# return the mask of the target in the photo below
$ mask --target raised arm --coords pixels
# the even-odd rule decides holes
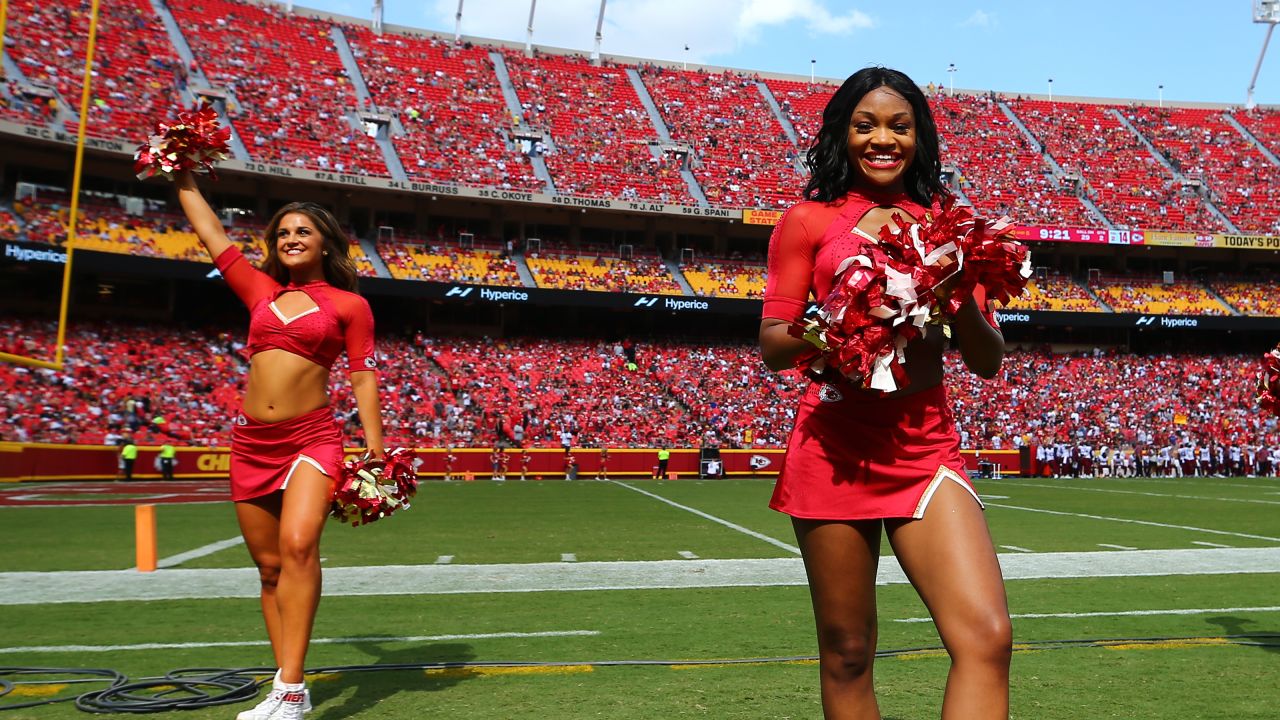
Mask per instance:
[[[184,171],[175,175],[175,184],[177,188],[179,201],[188,219],[211,258],[215,260],[227,249],[233,246],[220,220],[204,198],[197,185],[193,173]]]

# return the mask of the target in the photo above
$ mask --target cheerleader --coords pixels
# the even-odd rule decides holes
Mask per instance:
[[[968,477],[943,379],[944,330],[934,325],[905,349],[909,385],[884,395],[863,390],[836,373],[811,384],[803,396],[770,506],[791,516],[807,572],[817,627],[822,707],[827,719],[880,718],[871,680],[876,637],[875,585],[882,530],[887,532],[894,553],[931,613],[952,661],[944,699],[943,718],[1007,718],[1012,633],[1001,572],[979,498]],[[767,287],[759,339],[763,360],[773,370],[789,369],[812,345],[788,334],[788,325],[801,319],[812,298],[821,302],[833,287],[836,268],[865,242],[873,242],[895,212],[918,220],[944,196],[937,130],[924,94],[904,73],[883,68],[867,68],[849,77],[824,108],[822,128],[807,156],[812,175],[801,202],[784,213],[770,240]],[[980,285],[957,313],[953,327],[965,365],[983,378],[997,375],[1005,346]]]
[[[385,456],[374,346],[374,321],[368,304],[358,293],[355,266],[348,254],[349,241],[331,212],[312,202],[295,202],[284,206],[272,217],[266,228],[267,254],[263,270],[256,269],[229,240],[220,221],[201,194],[190,171],[176,175],[179,200],[198,237],[226,281],[250,312],[248,347],[250,361],[246,390],[232,429],[231,492],[241,532],[260,577],[262,611],[277,667],[270,694],[255,708],[238,714],[238,720],[300,720],[311,704],[304,680],[304,662],[321,591],[320,541],[343,463],[343,437],[328,396],[330,369],[343,350],[347,353],[351,382],[368,451],[377,459]]]

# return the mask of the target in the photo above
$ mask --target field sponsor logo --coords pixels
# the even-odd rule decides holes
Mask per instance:
[[[35,249],[7,243],[4,252],[5,256],[21,262],[46,262],[60,264],[65,264],[67,260],[67,254],[53,249]]]
[[[1153,324],[1156,319],[1156,316],[1142,316],[1137,319],[1135,325],[1140,326],[1145,326]]]
[[[633,307],[652,307],[657,303],[660,298],[656,297],[651,298],[645,297],[641,297],[633,303]]]
[[[465,298],[475,289],[469,287],[465,288],[460,286],[453,286],[445,293],[445,297],[449,297],[456,296],[460,298]]]

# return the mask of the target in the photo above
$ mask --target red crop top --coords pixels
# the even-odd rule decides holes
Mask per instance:
[[[877,207],[896,207],[918,220],[928,210],[904,194],[872,195],[854,191],[837,203],[801,202],[787,210],[774,228],[769,245],[767,271],[768,280],[764,297],[763,317],[795,322],[802,318],[811,295],[820,302],[831,292],[836,268],[847,258],[857,254],[864,239],[853,233],[859,220],[870,210]]]
[[[374,351],[374,322],[368,302],[359,295],[333,287],[322,281],[284,286],[250,264],[233,245],[215,258],[215,264],[231,288],[250,310],[248,349],[250,356],[269,349],[282,349],[330,369],[344,348],[347,352],[350,371],[375,371],[377,366]],[[303,291],[316,303],[316,307],[287,319],[274,303],[276,298],[289,291]]]

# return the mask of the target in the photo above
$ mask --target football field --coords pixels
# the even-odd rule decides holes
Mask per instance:
[[[412,510],[364,528],[329,525],[322,544],[325,588],[309,657],[315,720],[346,718],[819,718],[813,618],[789,519],[765,507],[773,484],[765,480],[625,481],[423,483]],[[1014,479],[978,482],[1006,578],[1016,642],[1012,681],[1012,716],[1019,718],[1276,718],[1275,690],[1280,680],[1280,481],[1273,478],[1187,478],[1183,479]],[[258,609],[257,584],[222,484],[25,484],[0,488],[0,513],[6,540],[0,559],[0,665],[8,667],[105,668],[137,680],[184,668],[256,668],[272,664]],[[875,671],[883,715],[897,719],[938,717],[947,664],[934,627],[885,545],[880,571],[880,656]],[[134,571],[134,503],[155,503],[161,569],[152,574]],[[65,676],[5,674],[0,679],[17,683],[0,705],[63,697],[102,687],[102,683],[28,682]],[[69,702],[0,712],[0,718],[65,718],[85,716]],[[192,720],[232,717],[251,703],[181,712]]]

